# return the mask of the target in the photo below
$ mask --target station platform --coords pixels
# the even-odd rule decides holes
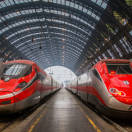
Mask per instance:
[[[87,108],[84,104],[68,91],[66,89],[62,89],[56,93],[50,100],[47,104],[43,111],[38,118],[28,125],[28,127],[26,130],[29,132],[102,132],[100,131],[107,132],[113,132],[115,131],[113,127],[112,127],[108,124],[91,110]]]

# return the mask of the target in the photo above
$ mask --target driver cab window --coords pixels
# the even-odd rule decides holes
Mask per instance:
[[[4,68],[3,75],[12,76],[17,76],[21,74],[23,70],[27,67],[27,65],[21,64],[11,64],[13,65],[8,65]]]

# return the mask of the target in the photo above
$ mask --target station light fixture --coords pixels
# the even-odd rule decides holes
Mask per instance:
[[[108,38],[104,38],[105,41],[109,41],[109,39]]]
[[[100,51],[99,47],[98,49],[97,47],[96,51]]]
[[[31,29],[29,27],[25,30],[29,31]]]
[[[63,43],[65,40],[66,39],[62,39]]]
[[[63,49],[66,47],[63,45],[62,48]]]
[[[66,31],[66,29],[64,28],[62,28],[62,31]]]
[[[16,13],[20,13],[20,11],[16,11]]]

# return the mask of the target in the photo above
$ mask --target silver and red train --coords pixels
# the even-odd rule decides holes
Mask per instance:
[[[102,60],[100,61],[96,64],[88,71],[78,77],[77,80],[72,81],[70,86],[68,89],[72,91],[74,93],[81,97],[81,99],[85,101],[86,102],[90,103],[95,106],[96,109],[109,116],[114,117],[132,117],[132,63],[130,60],[114,59],[108,59],[106,60]]]
[[[39,67],[37,64],[31,61],[27,60],[15,60],[13,61],[9,61],[5,63],[1,63],[0,66],[0,112],[6,112],[13,113],[17,112],[34,105],[38,103],[39,103],[39,101],[47,95],[48,95],[56,91],[60,88],[60,84],[54,80],[54,79],[41,69]]]

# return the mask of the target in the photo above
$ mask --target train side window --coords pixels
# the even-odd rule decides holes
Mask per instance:
[[[99,74],[96,69],[93,69],[92,71],[95,76],[101,81],[100,75]]]

